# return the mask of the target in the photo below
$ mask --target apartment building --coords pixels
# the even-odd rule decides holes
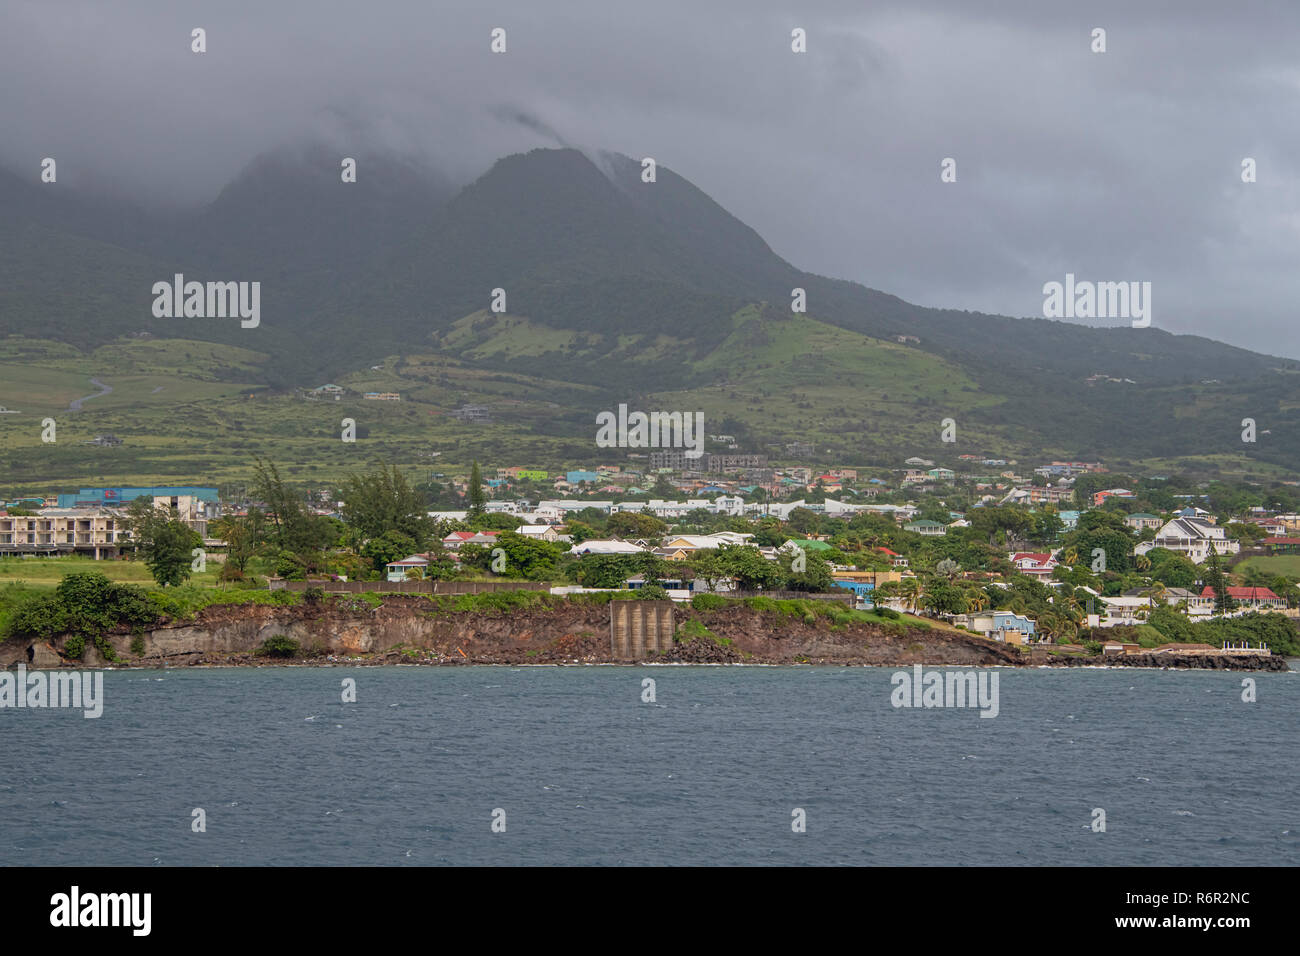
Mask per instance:
[[[128,537],[117,517],[111,512],[86,508],[50,508],[30,516],[16,516],[0,511],[0,555],[27,554],[50,556],[79,554],[97,559],[117,557],[121,550],[121,543]]]

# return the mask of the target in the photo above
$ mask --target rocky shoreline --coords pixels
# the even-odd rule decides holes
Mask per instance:
[[[647,664],[909,666],[913,664],[984,667],[1121,667],[1283,671],[1289,668],[1283,657],[1254,658],[1224,655],[1131,655],[1122,657],[1070,656],[1035,647],[1027,651],[961,631],[896,622],[835,624],[825,617],[799,617],[735,606],[703,612],[682,607],[678,613],[678,638],[665,650],[636,661],[615,659],[611,653],[609,606],[569,602],[499,611],[450,611],[413,596],[390,596],[377,606],[351,600],[287,605],[214,605],[199,612],[193,620],[173,621],[144,631],[109,634],[109,657],[88,641],[81,661],[66,659],[63,641],[9,641],[0,646],[0,667],[41,667],[314,666]],[[258,653],[265,640],[286,637],[299,647],[293,658],[278,658]],[[680,629],[693,620],[689,637]]]

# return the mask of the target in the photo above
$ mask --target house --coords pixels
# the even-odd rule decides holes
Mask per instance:
[[[453,550],[459,550],[464,544],[470,544],[490,547],[496,544],[499,531],[474,532],[464,531],[454,531],[442,539],[443,547]]]
[[[452,417],[464,422],[477,423],[491,423],[490,406],[477,404],[464,404],[451,413]]]
[[[1019,573],[1040,579],[1050,578],[1058,563],[1051,553],[1016,552],[1010,555],[1010,561]]]
[[[1261,543],[1271,554],[1300,553],[1300,537],[1293,537],[1273,536],[1264,538]]]
[[[1110,497],[1114,497],[1124,499],[1131,499],[1136,498],[1136,494],[1132,490],[1121,488],[1115,488],[1096,492],[1092,497],[1094,506],[1099,507]]]
[[[937,467],[926,472],[927,476],[932,479],[946,481],[951,481],[955,479],[956,474],[953,470],[942,467]]]
[[[1287,606],[1285,599],[1275,594],[1270,588],[1262,587],[1230,586],[1226,588],[1228,594],[1240,608],[1262,611],[1285,610]],[[1201,598],[1213,601],[1216,597],[1214,589],[1208,585],[1201,591]]]
[[[904,568],[908,567],[908,558],[886,547],[876,547],[875,551],[884,555],[891,560],[892,567],[897,568]]]
[[[1073,500],[1074,493],[1072,486],[1061,484],[1042,486],[1030,486],[1027,490],[1029,494],[1029,501],[1033,504],[1047,503],[1054,504],[1066,503]]]
[[[1153,605],[1152,599],[1147,596],[1117,596],[1115,597],[1101,597],[1100,600],[1106,612],[1100,626],[1106,627],[1135,624],[1145,620]]]
[[[1057,514],[1063,525],[1063,530],[1067,531],[1074,530],[1077,526],[1080,515],[1080,512],[1076,510],[1062,510]]]
[[[1224,529],[1202,518],[1192,517],[1182,517],[1170,520],[1157,533],[1151,546],[1171,550],[1183,554],[1196,564],[1204,563],[1208,558],[1211,546],[1219,555],[1239,553],[1240,549],[1239,541],[1227,538]]]
[[[1148,528],[1159,529],[1164,522],[1159,516],[1143,512],[1139,512],[1128,515],[1123,519],[1123,523],[1128,527],[1140,531]]]
[[[917,457],[912,457],[905,460],[904,465],[914,466],[931,467],[936,463],[932,461]]]
[[[946,535],[947,527],[942,523],[926,520],[920,520],[903,525],[904,530],[927,536],[937,536]]]
[[[999,611],[983,611],[953,616],[952,623],[991,639],[1011,644],[1022,645],[1036,640],[1036,622],[1027,616],[1019,615],[1011,611],[1001,610]]]
[[[725,531],[707,535],[680,535],[669,538],[656,553],[671,560],[680,560],[699,550],[715,549],[725,545],[745,545],[754,534]]]
[[[636,554],[644,552],[645,548],[632,543],[614,539],[589,539],[572,547],[570,553],[577,555],[598,554],[602,555],[617,554]]]
[[[1153,605],[1160,602],[1171,607],[1185,601],[1188,616],[1199,616],[1211,613],[1213,609],[1213,596],[1205,599],[1199,592],[1179,587],[1171,587],[1160,590],[1149,588],[1136,588],[1125,592],[1125,597],[1151,597]]]
[[[387,575],[387,580],[391,582],[398,582],[406,580],[410,577],[423,578],[429,563],[427,554],[415,554],[399,561],[391,562],[386,565]]]
[[[395,392],[367,392],[362,395],[365,400],[389,401],[400,402],[400,394]]]
[[[338,401],[346,390],[336,384],[328,383],[312,389],[306,393],[306,397],[314,399],[331,398]]]
[[[556,542],[560,536],[553,526],[544,524],[538,525],[522,525],[515,529],[516,533],[537,540],[541,540],[549,542]]]
[[[599,475],[596,471],[578,470],[566,472],[565,480],[572,485],[576,485],[585,482],[589,482],[594,483],[599,480]]]

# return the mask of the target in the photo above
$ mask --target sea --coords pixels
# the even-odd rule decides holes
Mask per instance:
[[[1071,865],[1300,865],[1300,674],[1102,669],[999,669],[997,716],[982,717],[979,707],[897,707],[895,689],[915,677],[911,669],[850,667],[572,666],[190,668],[106,671],[102,717],[91,719],[72,709],[0,709],[0,865],[226,866],[235,865]]]

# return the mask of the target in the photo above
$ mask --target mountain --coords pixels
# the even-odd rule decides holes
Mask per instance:
[[[855,283],[804,273],[776,255],[761,237],[681,176],[660,165],[655,183],[642,182],[640,163],[618,154],[547,148],[503,158],[476,181],[457,191],[436,172],[393,156],[358,157],[358,182],[340,183],[338,154],[316,145],[259,157],[206,207],[165,216],[0,175],[0,203],[14,211],[0,235],[0,332],[96,347],[141,329],[166,338],[218,342],[266,354],[261,366],[240,360],[240,374],[276,388],[320,384],[402,355],[388,385],[436,403],[447,399],[422,355],[483,376],[506,375],[542,394],[565,395],[540,429],[582,437],[595,411],[629,399],[665,408],[701,407],[764,444],[811,436],[841,455],[881,456],[901,442],[942,455],[941,421],[955,419],[966,451],[1131,459],[1253,459],[1295,470],[1300,463],[1297,362],[1157,329],[1093,328],[1062,322],[923,308]],[[260,280],[263,324],[251,330],[227,320],[152,318],[149,288],[177,271],[199,280]],[[1240,439],[1244,417],[1269,433],[1251,446]],[[793,288],[806,290],[807,314],[790,312]],[[495,288],[506,292],[505,314],[488,310]]]

